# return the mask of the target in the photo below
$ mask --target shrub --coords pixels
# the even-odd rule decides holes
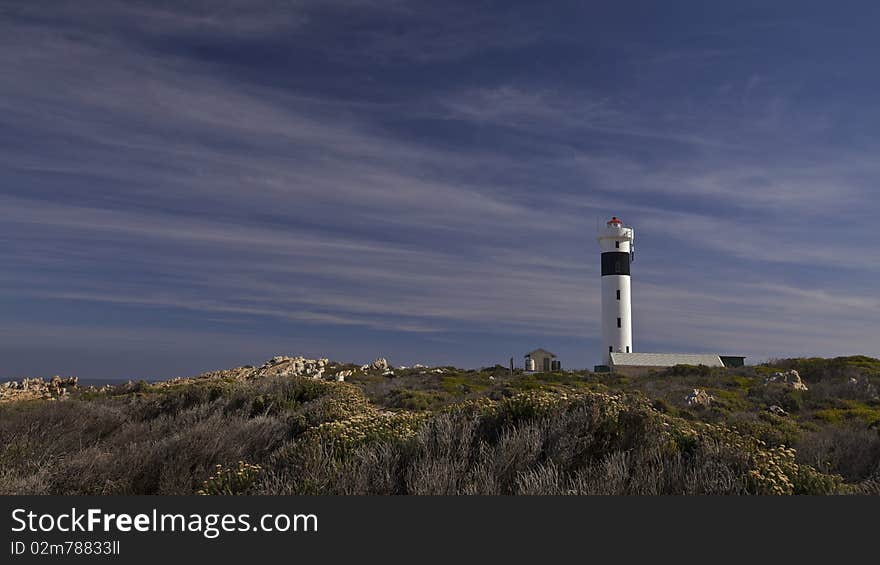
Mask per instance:
[[[871,427],[877,401],[833,396],[824,399],[763,382],[758,369],[744,368],[732,371],[680,366],[672,372],[627,379],[613,374],[594,382],[595,375],[558,374],[501,376],[492,381],[485,372],[414,373],[398,378],[363,379],[363,385],[274,376],[252,380],[212,379],[124,387],[128,393],[90,395],[88,400],[0,404],[0,487],[3,493],[82,494],[188,494],[199,490],[209,493],[326,494],[774,494],[870,492],[880,476],[880,433]],[[717,406],[697,413],[674,407],[693,386],[708,387],[718,397]],[[767,413],[769,403],[793,408],[787,418]],[[871,362],[859,361],[858,371],[872,371]],[[833,394],[837,376],[824,380]]]
[[[427,418],[414,434],[352,442],[344,453],[323,442],[302,443],[286,450],[283,461],[275,462],[258,491],[273,494],[302,493],[306,484],[312,493],[339,494],[695,494],[732,494],[736,493],[777,494],[843,492],[841,478],[828,476],[796,462],[791,447],[771,447],[723,426],[691,423],[655,412],[644,398],[585,393],[564,397],[532,392],[494,402],[484,399],[456,406]]]
[[[803,433],[801,429],[792,419],[775,415],[765,411],[757,413],[739,413],[731,417],[728,421],[729,425],[742,434],[762,440],[769,446],[774,447],[785,445],[795,445]]]
[[[828,427],[804,433],[796,444],[799,461],[806,463],[825,473],[839,473],[850,481],[857,482],[873,478],[875,474],[880,479],[880,431],[855,428],[851,423],[840,427]]]
[[[249,494],[262,470],[261,466],[238,461],[236,468],[228,468],[221,464],[216,465],[214,473],[205,480],[201,489],[196,492],[200,495],[240,495]]]

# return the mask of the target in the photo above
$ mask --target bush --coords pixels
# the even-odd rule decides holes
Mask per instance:
[[[634,378],[557,373],[495,377],[472,371],[363,380],[361,385],[278,376],[251,380],[217,379],[129,385],[64,401],[0,404],[0,490],[4,493],[65,494],[179,494],[204,493],[315,494],[776,494],[870,492],[880,478],[880,437],[872,425],[877,401],[835,397],[820,398],[772,384],[764,386],[758,369],[742,368],[735,371],[679,366],[666,373]],[[697,413],[675,407],[695,385],[717,394],[717,405]],[[781,405],[792,413],[784,418],[767,412],[769,404]],[[866,379],[873,366],[862,359],[858,368]],[[837,387],[834,375],[821,382]]]
[[[875,477],[880,478],[880,431],[855,428],[850,425],[839,427],[830,427],[804,433],[800,440],[795,443],[798,450],[798,459],[825,473],[838,473],[854,483]]]
[[[216,465],[214,473],[205,480],[201,489],[196,492],[200,495],[244,495],[250,493],[262,469],[259,465],[254,465],[239,461],[236,468],[228,468],[221,464]]]
[[[795,462],[792,448],[772,448],[725,427],[702,424],[695,426],[652,410],[645,399],[589,393],[561,397],[540,393],[526,393],[497,402],[483,400],[452,408],[428,418],[414,435],[391,435],[377,441],[356,442],[344,455],[320,441],[296,446],[273,463],[257,490],[265,494],[303,494],[305,484],[311,494],[736,494],[740,493],[773,494],[843,492],[841,478],[828,476]]]
[[[771,447],[775,447],[787,445],[791,446],[796,444],[804,432],[791,418],[782,417],[766,412],[760,413],[740,413],[733,416],[728,422],[732,427],[742,434],[761,440]]]

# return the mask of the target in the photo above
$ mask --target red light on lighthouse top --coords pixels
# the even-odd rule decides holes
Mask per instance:
[[[610,227],[610,225],[614,225],[619,226],[623,224],[623,223],[620,219],[615,216],[607,223]]]

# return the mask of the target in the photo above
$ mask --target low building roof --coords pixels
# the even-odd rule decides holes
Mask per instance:
[[[711,367],[724,367],[719,355],[715,354],[695,354],[673,353],[632,353],[610,352],[612,366],[621,366],[667,367],[680,364],[695,365],[703,365]]]
[[[531,356],[537,354],[543,354],[548,355],[552,357],[556,357],[556,355],[544,349],[540,348],[526,354],[525,356]]]

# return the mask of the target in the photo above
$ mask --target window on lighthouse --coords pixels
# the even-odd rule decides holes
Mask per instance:
[[[616,292],[616,299],[619,300],[621,299],[621,291],[618,289]]]
[[[620,243],[619,241],[615,241],[615,247],[618,248],[620,247]]]
[[[609,352],[612,352],[613,350],[613,346],[609,346]]]

